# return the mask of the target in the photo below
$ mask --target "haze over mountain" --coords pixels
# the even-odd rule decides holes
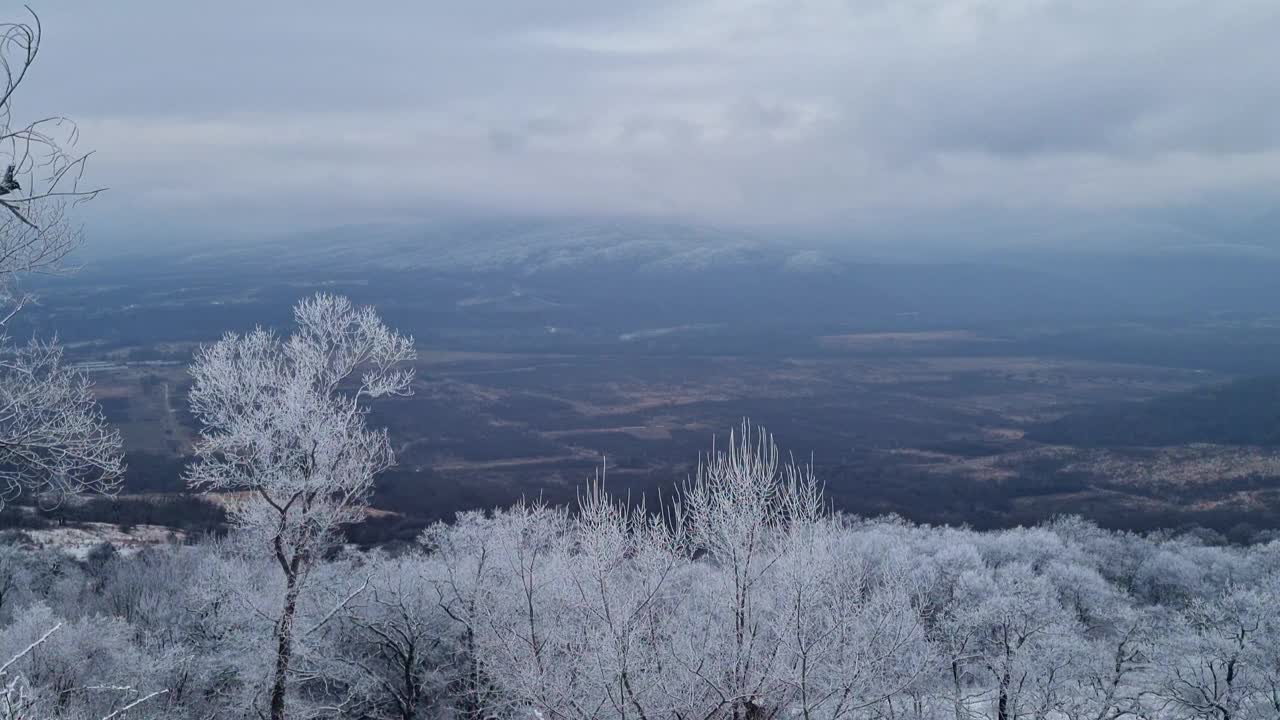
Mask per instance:
[[[1068,1],[782,2],[552,0],[532,6],[485,2],[454,6],[396,1],[358,8],[331,0],[194,4],[131,0],[128,14],[101,3],[50,4],[43,20],[56,29],[41,65],[28,102],[77,118],[83,142],[98,150],[89,175],[112,187],[112,201],[86,209],[98,253],[122,252],[129,244],[202,242],[366,223],[436,221],[443,216],[603,217],[761,230],[772,238],[814,239],[865,250],[917,253],[1027,244],[1108,249],[1193,244],[1252,245],[1273,232],[1280,175],[1280,89],[1256,77],[1279,63],[1280,7],[1262,0],[1219,3]],[[110,57],[111,72],[85,72]],[[121,44],[135,32],[148,42]]]
[[[900,318],[905,313],[923,314],[925,322],[1016,326],[1019,318],[1119,320],[1152,317],[1213,317],[1223,313],[1269,312],[1280,296],[1272,277],[1280,265],[1280,237],[1275,232],[1275,214],[1263,210],[1224,218],[1187,211],[1177,218],[1166,213],[1086,213],[1052,217],[1005,214],[951,217],[942,230],[936,217],[913,229],[897,223],[892,239],[873,226],[844,235],[798,234],[787,230],[648,221],[643,219],[452,216],[432,221],[366,223],[191,246],[177,243],[140,261],[128,255],[119,264],[145,273],[147,264],[197,276],[216,267],[227,273],[267,264],[309,277],[422,273],[480,282],[482,286],[551,293],[559,304],[574,304],[597,291],[613,295],[605,303],[644,306],[688,295],[711,307],[744,297],[777,303],[776,314],[789,314],[804,297],[823,308],[802,315],[801,323],[827,316]],[[111,258],[100,259],[103,268],[114,266]]]

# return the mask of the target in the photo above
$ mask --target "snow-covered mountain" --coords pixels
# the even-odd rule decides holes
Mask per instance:
[[[609,268],[638,272],[703,271],[718,267],[751,265],[781,268],[791,265],[810,267],[820,258],[812,252],[772,243],[752,233],[681,224],[620,221],[477,221],[410,224],[370,224],[293,234],[264,241],[224,246],[193,256],[192,261],[228,262],[269,254],[277,261],[293,266],[360,268],[470,273],[498,272],[530,275]],[[787,263],[795,255],[802,255],[799,263]]]

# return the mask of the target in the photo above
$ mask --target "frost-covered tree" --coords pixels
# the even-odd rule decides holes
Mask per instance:
[[[506,590],[488,605],[487,624],[499,632],[485,635],[479,649],[493,654],[489,665],[498,683],[518,701],[548,718],[667,717],[681,708],[680,694],[671,692],[681,679],[667,665],[672,640],[690,629],[680,604],[686,591],[677,575],[689,564],[678,529],[670,527],[662,518],[608,496],[599,477],[582,493],[575,516],[527,505],[498,518],[501,542],[492,547],[506,578]]]
[[[1280,666],[1276,630],[1280,617],[1280,595],[1275,579],[1268,579],[1251,587],[1232,585],[1207,596],[1195,598],[1169,620],[1155,647],[1155,676],[1150,695],[1159,700],[1155,707],[1171,716],[1223,720],[1259,717],[1275,718],[1280,714],[1280,697],[1276,671]]]
[[[25,720],[29,718],[115,718],[124,715],[128,710],[168,693],[165,689],[144,690],[150,681],[151,661],[142,647],[130,642],[128,625],[118,618],[84,617],[72,622],[58,621],[51,609],[43,605],[34,605],[21,619],[0,632],[0,654],[11,659],[0,664],[0,720]]]
[[[544,711],[563,708],[551,717],[572,717],[573,709],[566,706],[577,697],[577,679],[563,659],[560,633],[567,629],[561,621],[566,610],[568,521],[565,509],[524,502],[494,515],[488,527],[489,536],[483,552],[493,559],[492,585],[484,589],[483,601],[476,608],[485,631],[476,646],[491,677],[503,692],[503,704],[513,708],[530,707]]]
[[[24,275],[66,272],[66,258],[82,243],[82,233],[69,212],[74,204],[94,198],[100,190],[82,188],[81,181],[88,155],[70,152],[77,138],[74,123],[60,116],[36,116],[32,121],[19,118],[15,104],[24,81],[39,53],[42,37],[39,19],[32,13],[32,21],[0,24],[0,198],[0,505],[25,493],[42,495],[51,501],[86,490],[109,492],[117,489],[122,472],[120,435],[107,426],[84,375],[65,365],[61,348],[55,340],[14,341],[7,332],[11,322],[31,299],[19,286]]]
[[[665,651],[672,636],[682,631],[682,596],[679,573],[688,564],[681,527],[671,527],[662,516],[648,513],[643,503],[634,507],[607,494],[602,473],[580,497],[576,521],[571,532],[572,547],[564,567],[570,587],[566,600],[578,627],[575,632],[560,631],[559,636],[572,641],[561,649],[561,656],[572,662],[573,672],[588,702],[578,704],[581,709],[602,706],[616,716],[658,717],[671,713],[672,696],[664,690],[672,685],[671,673],[664,671]]]
[[[30,580],[25,554],[14,545],[0,545],[0,621],[8,619],[29,593]]]
[[[281,574],[285,593],[274,620],[274,661],[268,694],[271,719],[283,720],[295,639],[294,623],[308,576],[341,525],[361,520],[375,475],[393,465],[394,457],[386,432],[366,428],[366,399],[409,394],[413,372],[402,365],[414,357],[413,341],[389,329],[371,308],[357,308],[344,298],[319,293],[295,306],[296,331],[284,338],[262,328],[243,335],[231,334],[198,352],[191,370],[194,382],[190,395],[192,410],[204,426],[195,450],[200,462],[190,470],[189,483],[194,489],[235,494],[229,511],[246,549],[272,557]]]
[[[1255,720],[1280,716],[1280,543],[1247,547],[1209,546],[1188,536],[1117,534],[1072,518],[1039,527],[987,532],[913,525],[897,518],[860,520],[831,513],[807,468],[785,469],[767,435],[752,431],[715,470],[706,469],[664,513],[610,497],[602,481],[590,483],[575,508],[526,503],[487,513],[469,512],[426,531],[422,546],[398,553],[294,545],[296,535],[284,535],[285,549],[309,548],[290,624],[281,623],[291,589],[273,549],[280,523],[189,546],[160,547],[133,554],[97,549],[84,558],[13,546],[0,551],[0,661],[0,718],[239,720],[267,715],[278,664],[281,628],[290,630],[287,717],[357,719],[732,720],[1032,720]],[[272,457],[287,434],[275,433],[260,448]]]
[[[367,587],[355,600],[347,604],[340,620],[329,625],[328,646],[333,649],[332,676],[341,681],[357,699],[352,705],[352,714],[400,720],[416,720],[437,716],[451,705],[448,690],[456,684],[460,667],[453,662],[457,655],[454,631],[431,586],[431,571],[438,565],[413,553],[392,558],[376,552],[360,572],[368,577]]]
[[[693,633],[674,659],[701,680],[695,696],[687,699],[693,707],[705,707],[704,714],[726,710],[733,719],[758,716],[778,694],[779,639],[768,621],[774,596],[767,587],[787,549],[784,540],[791,509],[806,505],[795,498],[812,484],[812,472],[793,463],[781,463],[777,446],[767,432],[744,422],[739,432],[730,434],[727,446],[715,449],[700,463],[695,477],[681,489],[676,512],[692,550],[704,556],[718,571],[700,585],[701,610],[712,622],[705,637]]]
[[[600,477],[585,489],[574,512],[525,503],[488,515],[464,514],[455,526],[437,525],[425,537],[436,561],[436,595],[460,632],[460,713],[468,717],[534,716],[579,720],[613,718],[856,718],[887,710],[930,667],[921,586],[905,555],[869,546],[870,532],[853,531],[824,505],[819,484],[809,469],[782,462],[768,433],[745,426],[724,451],[713,451],[667,513],[652,513],[609,496]]]
[[[910,575],[910,557],[890,549],[867,549],[864,537],[848,531],[835,517],[800,515],[787,531],[786,551],[771,589],[777,596],[774,620],[779,647],[783,699],[802,720],[855,718],[881,705],[891,713],[894,701],[931,667],[933,656],[926,641],[925,624],[921,612],[924,587]]]
[[[497,690],[486,654],[481,651],[481,642],[487,630],[486,621],[492,611],[493,595],[499,575],[499,565],[491,547],[490,520],[481,511],[460,512],[452,525],[437,522],[423,534],[421,541],[436,563],[430,572],[435,602],[453,623],[458,642],[452,659],[458,675],[454,687],[454,704],[461,718],[472,720],[488,717],[490,709],[498,705]]]

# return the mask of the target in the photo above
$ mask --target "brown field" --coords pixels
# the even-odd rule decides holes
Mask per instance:
[[[1013,356],[870,357],[862,355],[768,359],[743,357],[657,358],[438,352],[423,355],[413,397],[385,402],[375,408],[370,421],[389,426],[401,464],[384,479],[374,502],[385,511],[426,518],[446,516],[459,509],[504,504],[522,496],[566,500],[604,462],[617,489],[655,495],[686,478],[713,439],[748,417],[773,431],[783,449],[815,462],[837,507],[860,513],[895,512],[930,522],[967,522],[981,525],[1031,522],[1063,512],[1080,512],[1110,524],[1142,526],[1188,521],[1196,512],[1218,511],[1236,502],[1269,509],[1275,505],[1267,487],[1240,487],[1250,478],[1280,476],[1280,451],[1258,447],[1198,445],[1165,448],[1105,449],[1036,444],[1023,436],[1029,426],[1094,403],[1145,399],[1223,379],[1203,372],[1149,366]],[[174,457],[189,453],[195,430],[184,408],[186,379],[181,367],[129,367],[96,373],[98,391],[133,450]],[[973,339],[968,332],[948,333],[880,333],[854,337],[860,342],[944,342]]]
[[[1000,339],[985,336],[971,330],[945,330],[939,331],[854,333],[824,336],[819,338],[820,345],[827,348],[852,351],[894,350],[960,343],[1001,343]]]

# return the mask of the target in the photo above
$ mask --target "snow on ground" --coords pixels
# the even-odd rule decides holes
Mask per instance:
[[[23,530],[24,543],[44,549],[58,549],[79,560],[84,560],[92,548],[108,541],[122,554],[128,555],[138,552],[144,547],[185,541],[185,534],[181,531],[159,525],[135,525],[126,533],[116,525],[104,523],[79,523],[74,526],[55,527],[43,529]]]

